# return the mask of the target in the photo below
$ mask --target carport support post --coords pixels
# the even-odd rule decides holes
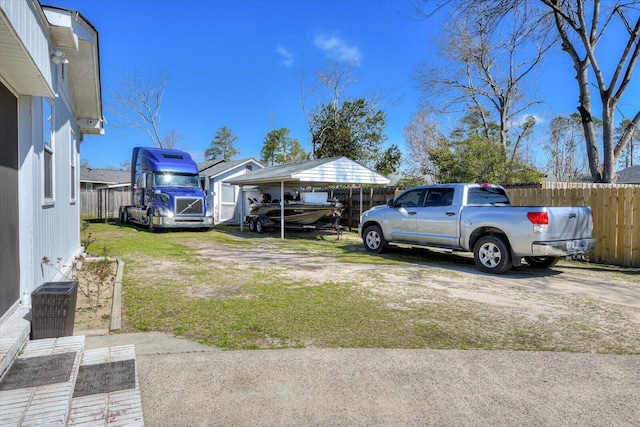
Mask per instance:
[[[359,224],[362,220],[363,208],[363,187],[364,186],[360,185],[360,205],[359,220]]]
[[[281,181],[281,195],[280,199],[281,215],[281,239],[285,239],[285,224],[284,203],[284,181]]]
[[[241,184],[240,189],[239,197],[240,216],[239,220],[240,224],[240,230],[242,233],[244,226],[244,186],[242,185]]]

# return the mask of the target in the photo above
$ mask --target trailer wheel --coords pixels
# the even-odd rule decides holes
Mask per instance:
[[[525,261],[533,268],[548,268],[553,266],[559,261],[560,257],[544,256],[538,256],[536,257],[525,257]]]
[[[255,232],[256,230],[256,222],[255,218],[251,218],[249,221],[249,231],[251,232]]]
[[[501,274],[511,269],[512,265],[510,249],[508,245],[502,237],[494,235],[487,235],[480,238],[476,243],[474,247],[474,260],[478,268],[482,271],[495,274]]]
[[[265,226],[260,219],[257,219],[255,223],[255,228],[258,234],[259,233],[263,233],[266,231],[266,227]]]

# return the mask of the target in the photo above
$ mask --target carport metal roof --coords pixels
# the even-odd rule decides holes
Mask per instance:
[[[281,183],[293,184],[318,185],[353,184],[389,184],[390,180],[377,172],[345,157],[333,157],[299,162],[260,169],[226,181],[227,183],[239,185],[255,185]]]
[[[333,157],[306,161],[264,168],[256,171],[250,172],[240,177],[235,177],[223,182],[243,186],[247,185],[256,186],[270,184],[280,184],[281,190],[280,196],[282,213],[281,218],[281,237],[284,238],[284,185],[288,184],[316,186],[331,185],[351,185],[356,184],[362,186],[363,184],[378,185],[386,185],[390,183],[389,179],[373,170],[345,157]],[[360,211],[362,214],[362,188],[361,186]],[[245,203],[240,203],[241,210]],[[243,229],[243,219],[240,223]],[[245,214],[241,212],[241,219]]]

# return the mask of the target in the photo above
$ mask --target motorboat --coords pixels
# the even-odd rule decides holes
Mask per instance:
[[[284,201],[284,214],[286,226],[306,226],[316,224],[324,221],[330,222],[336,211],[340,212],[344,206],[336,198],[329,198],[327,192],[301,192],[294,196],[285,194]],[[250,199],[249,212],[249,218],[266,217],[275,225],[279,225],[281,221],[282,210],[281,201],[276,199],[271,199],[270,195],[266,194],[261,194],[260,199]]]

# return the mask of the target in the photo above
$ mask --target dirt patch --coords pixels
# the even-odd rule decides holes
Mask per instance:
[[[105,267],[104,271],[93,262],[85,260],[82,267],[78,272],[78,288],[75,317],[74,332],[93,330],[109,330],[110,326],[113,291],[117,268],[117,261],[110,261]]]
[[[524,264],[503,275],[484,274],[476,269],[470,254],[441,254],[420,249],[392,248],[390,256],[401,260],[407,258],[412,262],[400,265],[355,263],[342,262],[328,254],[317,255],[300,253],[293,250],[275,250],[258,242],[250,249],[219,246],[205,246],[201,242],[193,243],[185,242],[202,257],[212,260],[209,267],[213,272],[234,267],[261,271],[267,274],[278,274],[283,280],[302,281],[310,285],[328,282],[356,284],[371,291],[394,299],[394,306],[401,309],[409,309],[420,302],[441,301],[448,299],[472,301],[534,319],[560,320],[579,311],[598,317],[603,324],[626,322],[640,326],[640,270],[593,266],[578,262],[562,262],[550,269],[536,269]],[[204,297],[209,290],[196,288],[191,289],[195,296],[201,292]],[[361,244],[360,240],[353,236],[347,236],[356,244]]]

